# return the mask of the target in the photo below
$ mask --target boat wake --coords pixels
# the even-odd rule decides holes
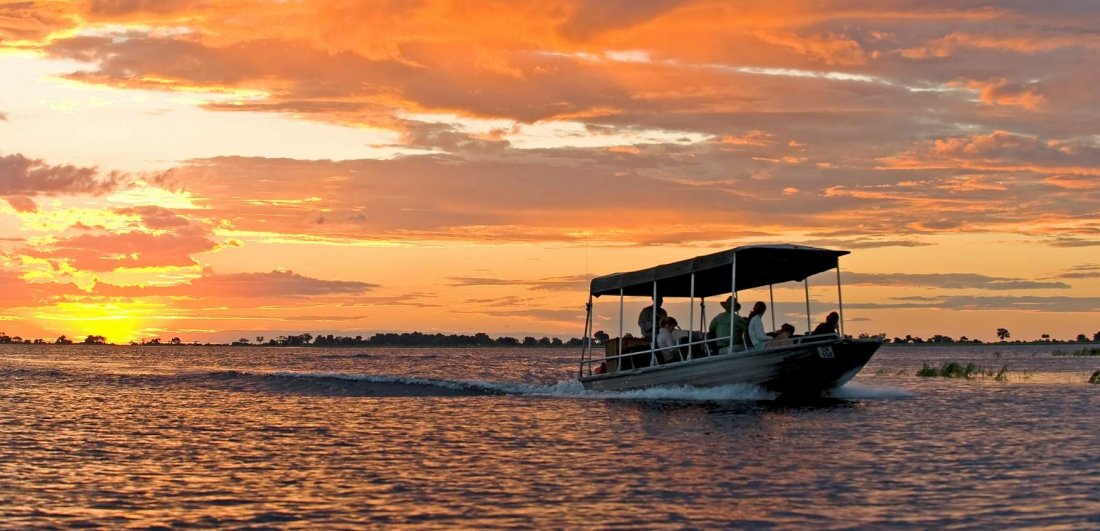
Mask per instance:
[[[229,391],[303,394],[321,396],[372,397],[457,397],[502,396],[595,399],[602,400],[713,401],[772,401],[778,398],[777,394],[757,386],[738,384],[709,388],[677,387],[659,387],[619,392],[586,390],[576,379],[544,384],[433,378],[409,376],[308,372],[217,370],[195,370],[176,373],[99,373],[94,375],[51,369],[17,371],[9,376],[33,377],[70,380],[92,376],[104,383],[123,386],[171,387],[178,386],[197,386]],[[829,393],[825,397],[843,399],[894,398],[912,396],[907,391],[893,388],[877,388],[851,383]]]
[[[833,398],[848,399],[908,398],[914,396],[913,393],[904,389],[893,387],[875,387],[857,383],[849,382],[843,386],[827,392],[826,396]]]

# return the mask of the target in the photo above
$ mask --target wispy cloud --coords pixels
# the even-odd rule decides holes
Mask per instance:
[[[1016,278],[994,277],[972,273],[949,273],[927,274],[893,273],[868,273],[850,272],[844,274],[844,283],[850,285],[901,286],[926,287],[933,287],[947,289],[1025,290],[1032,289],[1070,289],[1069,285],[1063,282],[1051,281],[1039,281]]]

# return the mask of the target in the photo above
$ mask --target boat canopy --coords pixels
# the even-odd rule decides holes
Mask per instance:
[[[791,281],[802,281],[808,277],[837,267],[839,257],[850,253],[843,250],[834,250],[789,244],[744,246],[637,271],[606,275],[592,279],[590,290],[592,296],[611,295],[652,296],[655,282],[658,295],[665,297],[707,297],[731,292],[732,268],[736,261],[736,286],[738,291]],[[694,293],[692,293],[692,274],[695,279]]]

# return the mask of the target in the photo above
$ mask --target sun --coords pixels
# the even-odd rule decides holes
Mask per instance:
[[[164,310],[164,305],[133,301],[135,302],[62,302],[50,308],[39,311],[36,318],[75,342],[80,342],[90,335],[104,336],[109,343],[122,344],[141,338],[140,331],[164,319],[158,314]]]

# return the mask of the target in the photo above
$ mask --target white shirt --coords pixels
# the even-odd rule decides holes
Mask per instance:
[[[748,328],[749,336],[753,344],[753,348],[763,348],[766,343],[772,339],[772,337],[767,335],[764,330],[761,315],[754,315],[748,324]]]
[[[657,347],[658,349],[678,346],[678,341],[675,331],[670,333],[666,328],[660,328],[656,339]]]

